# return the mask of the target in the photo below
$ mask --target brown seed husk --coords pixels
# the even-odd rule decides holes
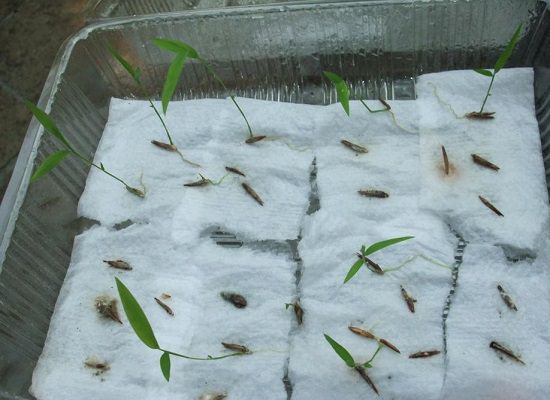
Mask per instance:
[[[359,190],[358,192],[361,196],[375,198],[388,198],[389,194],[388,193],[381,190],[367,189],[363,189],[365,190]]]
[[[259,136],[253,136],[246,139],[245,143],[248,144],[253,144],[266,138],[266,136],[265,135],[261,135]]]
[[[222,400],[226,398],[228,394],[224,393],[205,393],[199,397],[199,400]]]
[[[201,179],[197,181],[191,182],[184,184],[184,186],[189,187],[200,187],[208,185],[210,182],[209,180],[201,176]]]
[[[227,349],[243,353],[250,353],[250,350],[245,346],[238,344],[237,344],[222,342],[221,344]]]
[[[450,168],[449,163],[448,156],[446,151],[445,146],[442,145],[441,147],[444,164],[445,175],[449,175]]]
[[[220,295],[223,299],[231,303],[236,307],[239,308],[243,308],[247,306],[247,302],[245,298],[241,295],[236,293],[230,292],[221,292]]]
[[[471,154],[474,163],[475,163],[481,166],[497,171],[501,168],[482,157],[476,154]]]
[[[111,267],[116,269],[127,270],[132,270],[133,268],[126,262],[122,260],[118,259],[119,260],[103,260],[103,262],[108,264]]]
[[[341,142],[342,144],[352,150],[357,153],[362,153],[364,154],[368,153],[368,149],[366,147],[356,144],[344,139],[342,139]]]
[[[358,327],[350,326],[347,328],[355,334],[369,339],[379,340],[378,339],[378,338],[370,332],[362,329]]]
[[[356,366],[355,369],[361,376],[369,385],[376,394],[379,395],[379,392],[373,381],[371,380],[366,371],[362,366]]]
[[[507,356],[515,361],[525,365],[525,362],[511,350],[503,345],[495,341],[490,342],[490,347],[494,349],[496,351],[506,355]]]
[[[104,317],[112,320],[122,324],[117,307],[117,303],[116,299],[106,295],[101,295],[96,298],[95,302],[95,306],[98,313]]]
[[[302,325],[303,321],[304,312],[302,308],[298,302],[296,302],[293,304],[295,315],[299,325]]]
[[[407,306],[411,313],[414,313],[415,311],[415,303],[417,300],[411,296],[409,294],[403,286],[401,286],[401,293],[407,305]]]
[[[441,353],[439,350],[429,350],[427,351],[422,351],[411,354],[409,356],[410,359],[422,358],[426,358],[431,357],[437,355]]]
[[[172,309],[166,304],[156,297],[154,298],[158,305],[162,307],[169,315],[174,316],[174,313]]]
[[[391,110],[391,106],[383,99],[381,98],[377,99],[382,103],[387,110]]]
[[[399,354],[401,353],[399,349],[397,347],[387,340],[383,338],[381,338],[380,337],[379,342],[389,348],[395,352],[399,353]]]
[[[263,207],[264,203],[262,199],[260,197],[248,184],[243,182],[242,185],[242,186],[247,193],[259,204]]]
[[[497,288],[503,301],[508,307],[509,308],[514,311],[517,311],[517,308],[515,304],[509,294],[503,289],[501,285],[497,285]]]
[[[232,167],[226,166],[225,169],[229,172],[231,172],[241,176],[246,177],[246,175],[238,169],[234,167]]]
[[[486,120],[489,119],[494,119],[494,116],[495,112],[481,112],[483,113],[477,112],[470,112],[465,115],[468,119]]]
[[[504,216],[501,211],[497,209],[494,205],[482,196],[478,196],[481,201],[485,206],[491,210],[497,215],[502,217]]]
[[[357,253],[358,258],[362,259],[364,261],[366,265],[371,271],[381,275],[385,274],[384,273],[383,269],[376,263],[367,257],[361,254],[362,253]]]
[[[95,357],[89,357],[85,360],[84,364],[86,367],[98,370],[99,371],[104,372],[110,369],[110,367],[108,363],[104,361],[100,360]]]
[[[154,140],[152,140],[151,143],[158,147],[168,151],[176,151],[177,149],[178,148],[174,145],[161,142]]]

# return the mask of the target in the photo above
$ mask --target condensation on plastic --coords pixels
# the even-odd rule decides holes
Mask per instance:
[[[50,112],[66,135],[82,153],[93,156],[107,119],[110,97],[143,96],[106,50],[108,44],[115,46],[133,63],[142,67],[146,92],[159,96],[170,57],[150,44],[151,37],[167,37],[185,40],[195,47],[211,62],[230,88],[243,96],[281,101],[326,104],[336,101],[334,89],[320,78],[322,70],[333,70],[351,81],[354,95],[375,98],[380,95],[390,98],[414,98],[414,77],[425,72],[492,66],[517,24],[523,22],[524,34],[509,66],[536,66],[535,95],[547,176],[550,172],[550,15],[546,3],[535,0],[447,0],[414,2],[389,0],[342,3],[296,4],[186,12],[115,19],[91,24],[67,42],[54,63],[39,102],[40,106]],[[29,187],[28,181],[35,164],[59,147],[33,120],[29,127],[11,180],[0,209],[0,398],[29,400],[28,389],[33,368],[42,350],[52,312],[69,263],[74,237],[86,222],[77,219],[76,209],[89,168],[70,157],[49,175]],[[177,98],[221,97],[226,95],[199,64],[189,68],[177,91]]]

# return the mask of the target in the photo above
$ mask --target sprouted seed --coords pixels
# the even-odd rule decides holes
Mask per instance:
[[[201,174],[199,174],[200,178],[199,180],[192,182],[191,182],[184,184],[184,186],[189,187],[200,187],[209,185],[213,185],[216,186],[222,183],[224,179],[228,176],[228,174],[224,175],[219,181],[214,181],[208,178]]]
[[[152,140],[151,143],[156,146],[166,150],[169,151],[177,151],[177,147],[173,144],[169,144],[157,141],[158,140]]]
[[[202,394],[199,398],[199,400],[222,400],[226,398],[228,394],[224,393],[204,393],[206,394]]]
[[[465,113],[465,117],[469,119],[485,120],[490,119],[494,119],[494,116],[495,112],[470,112],[466,114]]]
[[[376,263],[369,258],[360,253],[357,253],[358,258],[362,259],[365,263],[368,269],[372,270],[371,271],[381,275],[385,274],[384,273],[384,272],[380,265]]]
[[[364,330],[360,328],[352,326],[349,326],[348,329],[357,335],[370,339],[376,340],[377,341],[381,344],[385,346],[398,353],[400,353],[400,351],[397,347],[387,340],[383,338],[379,338],[369,331]]]
[[[497,285],[497,288],[503,301],[507,306],[509,308],[514,311],[517,311],[517,308],[514,302],[509,294],[505,291],[501,285]]]
[[[496,351],[501,353],[507,356],[515,361],[525,365],[525,362],[517,355],[511,350],[503,345],[495,341],[492,341],[489,346]]]
[[[130,264],[125,261],[119,259],[117,260],[103,260],[103,262],[108,264],[111,267],[116,269],[125,270],[131,270],[133,269]]]
[[[420,351],[409,355],[410,360],[411,359],[422,358],[426,358],[431,357],[437,355],[441,353],[439,350],[429,350],[427,351]]]
[[[241,295],[233,292],[225,292],[225,291],[220,293],[221,297],[228,302],[232,303],[235,307],[239,308],[243,308],[247,306],[247,302],[245,298]]]
[[[401,353],[399,349],[397,347],[387,340],[383,338],[381,338],[380,337],[379,342],[389,348],[395,352],[400,354]]]
[[[260,197],[248,184],[243,182],[242,185],[242,186],[246,192],[247,193],[259,204],[263,207],[264,203],[262,199]]]
[[[376,386],[372,380],[371,380],[366,371],[366,369],[359,365],[354,367],[354,368],[367,383],[378,396],[379,392]]]
[[[250,351],[246,346],[238,344],[222,342],[223,347],[227,349],[243,353],[250,353]]]
[[[491,162],[480,156],[476,154],[471,154],[474,163],[475,163],[481,166],[497,171],[501,168]]]
[[[389,196],[390,195],[386,192],[381,190],[373,189],[362,189],[364,190],[359,190],[358,192],[361,196],[373,198],[388,198]]]
[[[444,162],[444,167],[445,175],[449,175],[450,169],[448,156],[444,145],[441,146],[443,160]]]
[[[285,303],[285,306],[287,310],[289,307],[293,307],[294,311],[298,324],[298,325],[302,325],[303,321],[304,311],[298,301],[294,303]]]
[[[264,135],[260,135],[256,136],[252,136],[245,140],[245,143],[248,144],[253,144],[262,140],[266,138],[266,136]]]
[[[101,295],[96,298],[95,302],[95,306],[98,313],[105,318],[110,319],[119,323],[122,324],[119,314],[116,299],[106,295]]]
[[[346,147],[357,153],[361,153],[364,154],[368,153],[368,149],[366,147],[356,144],[344,139],[343,138],[340,142]]]
[[[495,207],[492,203],[482,196],[480,194],[479,198],[484,205],[491,210],[497,215],[502,217],[504,216],[500,210]]]
[[[407,305],[407,306],[411,313],[415,313],[415,303],[418,301],[410,295],[402,285],[401,286],[401,293]]]
[[[246,177],[246,175],[238,169],[234,167],[225,166],[226,171],[245,177]]]
[[[162,301],[156,297],[154,298],[158,305],[166,311],[169,315],[174,316],[174,313],[172,309],[166,304]]]

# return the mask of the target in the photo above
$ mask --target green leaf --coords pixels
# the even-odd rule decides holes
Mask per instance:
[[[349,104],[349,89],[345,81],[341,77],[334,73],[327,71],[323,71],[324,75],[335,85],[339,101],[344,109],[347,115],[350,115]]]
[[[66,156],[70,154],[70,150],[62,150],[49,155],[39,166],[35,171],[31,178],[31,182],[33,182],[45,175],[59,164]]]
[[[516,29],[511,39],[507,45],[505,49],[498,59],[495,64],[494,71],[495,74],[499,72],[504,66],[512,54],[515,47],[520,38],[522,26],[521,22]]]
[[[183,51],[187,53],[187,57],[195,59],[200,59],[198,52],[192,47],[186,43],[177,40],[158,38],[153,39],[153,41],[156,46],[160,48],[171,52],[180,53]]]
[[[492,77],[493,75],[494,74],[490,71],[485,69],[474,69],[474,71],[480,74],[488,77]]]
[[[170,357],[169,353],[165,352],[164,351],[160,358],[160,367],[166,381],[170,381],[170,376],[171,364]]]
[[[72,151],[72,147],[59,129],[56,125],[52,118],[45,112],[39,108],[29,101],[25,101],[26,106],[32,112],[35,117],[45,129],[48,132],[64,144],[68,149]]]
[[[164,83],[162,94],[162,99],[163,113],[166,114],[167,108],[175,90],[181,75],[187,55],[187,52],[179,52],[172,62],[169,67],[166,79]]]
[[[349,352],[341,345],[334,340],[329,336],[327,334],[323,334],[325,338],[331,346],[341,359],[345,362],[348,367],[353,368],[355,367],[355,362],[353,358]]]
[[[359,270],[363,265],[364,264],[364,260],[362,259],[360,259],[353,264],[345,278],[344,283],[344,284],[348,282]]]
[[[403,237],[400,237],[386,240],[378,242],[368,247],[363,253],[364,256],[367,256],[373,253],[382,249],[400,242],[408,240],[414,238],[413,236],[407,236]]]
[[[147,318],[141,307],[135,298],[126,286],[117,278],[115,278],[120,298],[126,315],[132,327],[136,334],[145,345],[153,349],[159,349],[159,346],[153,331]]]
[[[140,78],[141,72],[139,68],[135,68],[114,48],[112,46],[108,46],[108,50],[130,75],[139,85],[140,81]]]

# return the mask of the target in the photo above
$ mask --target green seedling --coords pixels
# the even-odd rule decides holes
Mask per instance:
[[[380,351],[384,346],[381,344],[379,344],[377,349],[369,360],[364,363],[357,363],[353,357],[347,349],[343,346],[337,342],[328,335],[324,334],[325,338],[339,357],[343,360],[348,367],[356,370],[361,376],[369,385],[373,390],[377,394],[379,394],[378,390],[373,382],[368,375],[365,369],[366,367],[368,369],[373,368],[373,361]]]
[[[508,60],[511,56],[520,38],[522,26],[522,24],[519,24],[516,29],[512,37],[503,52],[499,57],[494,66],[493,71],[485,69],[474,69],[474,71],[480,74],[491,78],[489,86],[479,111],[467,113],[466,117],[470,119],[493,119],[495,112],[483,112],[488,99],[491,95],[491,91],[496,75],[505,65]]]
[[[62,132],[57,126],[51,116],[41,109],[29,101],[24,101],[27,107],[48,133],[58,140],[62,145],[64,149],[49,155],[37,168],[31,178],[31,182],[34,182],[51,171],[63,160],[70,155],[74,156],[89,165],[96,168],[107,175],[123,184],[127,191],[141,198],[145,197],[145,191],[136,188],[129,185],[123,180],[107,170],[103,163],[96,164],[91,160],[85,157],[78,152],[66,138]]]
[[[202,361],[209,361],[218,360],[230,357],[247,355],[252,353],[248,352],[245,353],[241,351],[221,356],[214,357],[209,355],[206,357],[194,357],[174,352],[160,347],[152,328],[143,310],[129,289],[117,278],[115,278],[118,291],[124,311],[129,322],[135,333],[142,342],[149,348],[162,352],[160,359],[160,365],[161,371],[167,382],[170,378],[171,364],[170,356],[174,356],[191,360]]]
[[[202,58],[194,48],[188,44],[181,41],[161,38],[156,38],[153,41],[156,46],[164,50],[171,52],[176,53],[176,56],[172,63],[177,65],[179,69],[180,62],[177,58],[183,54],[184,58],[181,65],[181,70],[183,67],[183,63],[187,59],[195,59],[205,67],[207,71],[222,87],[225,91],[229,93],[229,90],[223,81],[206,60]],[[250,124],[244,112],[236,100],[234,94],[230,94],[229,97],[245,121],[248,131],[249,137],[245,142],[248,144],[252,144],[257,142],[266,138],[264,135],[254,135]],[[175,84],[167,87],[163,91],[163,108],[165,103],[167,104],[175,88]]]
[[[172,63],[169,68],[168,74],[165,81],[162,95],[163,113],[166,115],[167,108],[180,76],[183,69],[183,64],[185,60],[185,53],[177,57]],[[156,146],[165,150],[177,153],[183,161],[195,167],[200,167],[200,165],[185,158],[181,151],[177,147],[174,143],[172,137],[164,119],[155,105],[151,97],[146,96],[150,106],[154,111],[162,125],[167,137],[169,143],[164,143],[153,139],[151,143]],[[108,49],[113,56],[128,73],[143,92],[145,92],[141,79],[141,72],[140,68],[134,66],[127,60],[113,47],[109,46]]]
[[[344,280],[344,283],[346,283],[360,270],[362,266],[366,264],[369,269],[374,272],[380,274],[384,274],[384,270],[376,263],[371,260],[367,257],[374,253],[385,248],[404,241],[414,238],[413,236],[406,236],[386,240],[378,242],[373,244],[367,248],[363,245],[361,248],[360,253],[357,253],[359,259],[352,265],[349,271]]]

